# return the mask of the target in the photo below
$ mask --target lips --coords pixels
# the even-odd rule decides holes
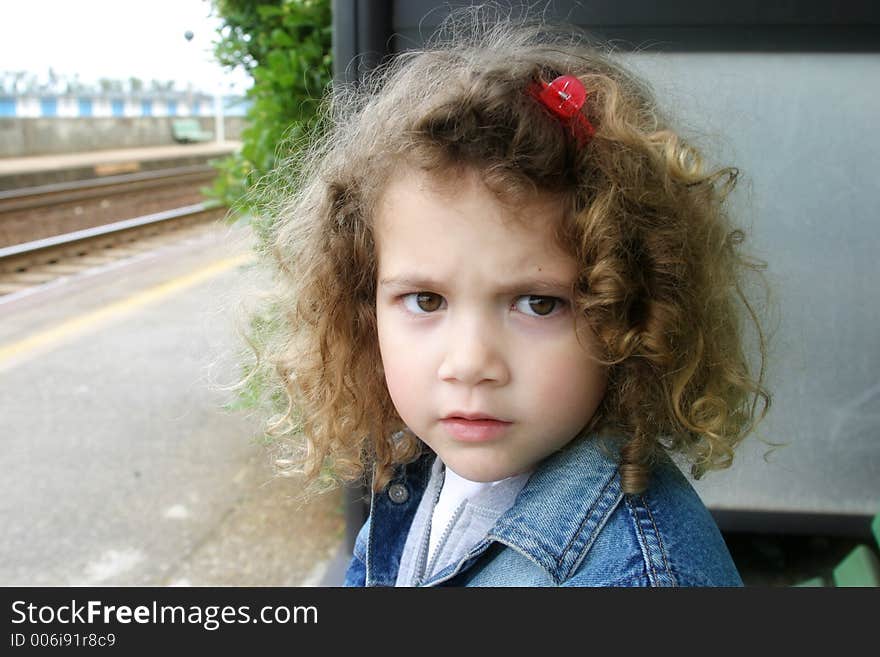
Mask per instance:
[[[467,442],[479,442],[492,440],[502,436],[512,423],[498,419],[486,414],[473,414],[455,413],[444,418],[440,421],[449,434],[455,439]]]
[[[491,415],[477,412],[478,413],[471,413],[459,411],[453,411],[447,415],[444,419],[453,419],[476,420],[488,420],[504,422],[505,421]]]

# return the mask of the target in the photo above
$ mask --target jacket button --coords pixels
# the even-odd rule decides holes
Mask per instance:
[[[409,493],[406,487],[402,484],[397,483],[390,486],[388,492],[390,499],[397,504],[401,504],[407,501],[409,497]]]

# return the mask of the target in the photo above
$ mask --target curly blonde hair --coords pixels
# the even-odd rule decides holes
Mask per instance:
[[[270,253],[277,273],[279,321],[274,342],[263,350],[283,389],[288,408],[269,428],[302,450],[295,462],[310,482],[328,465],[336,481],[371,480],[375,492],[387,486],[396,465],[414,460],[424,449],[418,438],[405,430],[387,391],[377,339],[373,211],[389,179],[407,166],[437,172],[473,170],[500,199],[511,200],[540,191],[557,195],[570,210],[558,231],[560,243],[581,264],[573,304],[595,333],[610,374],[603,402],[584,431],[619,436],[619,468],[625,493],[644,491],[654,459],[663,449],[684,454],[690,460],[694,477],[731,464],[735,447],[767,413],[771,399],[763,384],[766,343],[756,312],[744,293],[744,276],[763,266],[739,253],[744,233],[733,226],[722,206],[738,172],[730,167],[706,172],[699,153],[672,130],[645,85],[570,29],[522,20],[487,21],[478,11],[455,14],[424,49],[402,53],[359,86],[336,86],[328,97],[322,134],[297,156],[288,199],[275,211]],[[579,77],[589,93],[585,111],[596,132],[584,147],[526,91],[536,79],[551,80],[563,74]],[[760,364],[754,377],[743,349],[745,320],[757,329]]]

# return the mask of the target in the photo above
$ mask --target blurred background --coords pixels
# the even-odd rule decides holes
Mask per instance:
[[[250,192],[317,127],[318,102],[331,81],[355,83],[385,58],[422,44],[453,6],[474,3],[378,0],[76,0],[3,0],[0,33],[0,462],[0,585],[338,585],[366,510],[363,490],[352,488],[306,498],[298,477],[276,477],[259,379],[237,386],[252,364],[244,337],[259,329],[251,315],[270,281],[252,255],[272,229]],[[880,298],[874,290],[880,234],[876,214],[878,149],[880,9],[865,2],[836,5],[829,1],[717,3],[620,1],[536,2],[527,11],[577,24],[648,81],[682,133],[723,165],[735,165],[743,172],[731,206],[749,232],[750,251],[767,262],[771,296],[759,305],[771,337],[766,381],[775,403],[757,435],[747,438],[733,468],[693,483],[714,514],[747,585],[855,584],[877,582],[877,547],[870,523],[880,509],[880,387],[877,383]],[[519,13],[522,3],[496,3]]]

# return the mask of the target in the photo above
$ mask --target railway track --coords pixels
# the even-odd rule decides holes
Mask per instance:
[[[134,217],[198,203],[203,200],[200,188],[212,181],[217,172],[209,165],[204,164],[56,184],[0,192],[0,248],[95,227]]]
[[[210,230],[226,213],[226,207],[205,203],[199,203],[187,206],[59,235],[0,248],[0,302],[7,295],[101,266],[170,244],[197,236]]]

